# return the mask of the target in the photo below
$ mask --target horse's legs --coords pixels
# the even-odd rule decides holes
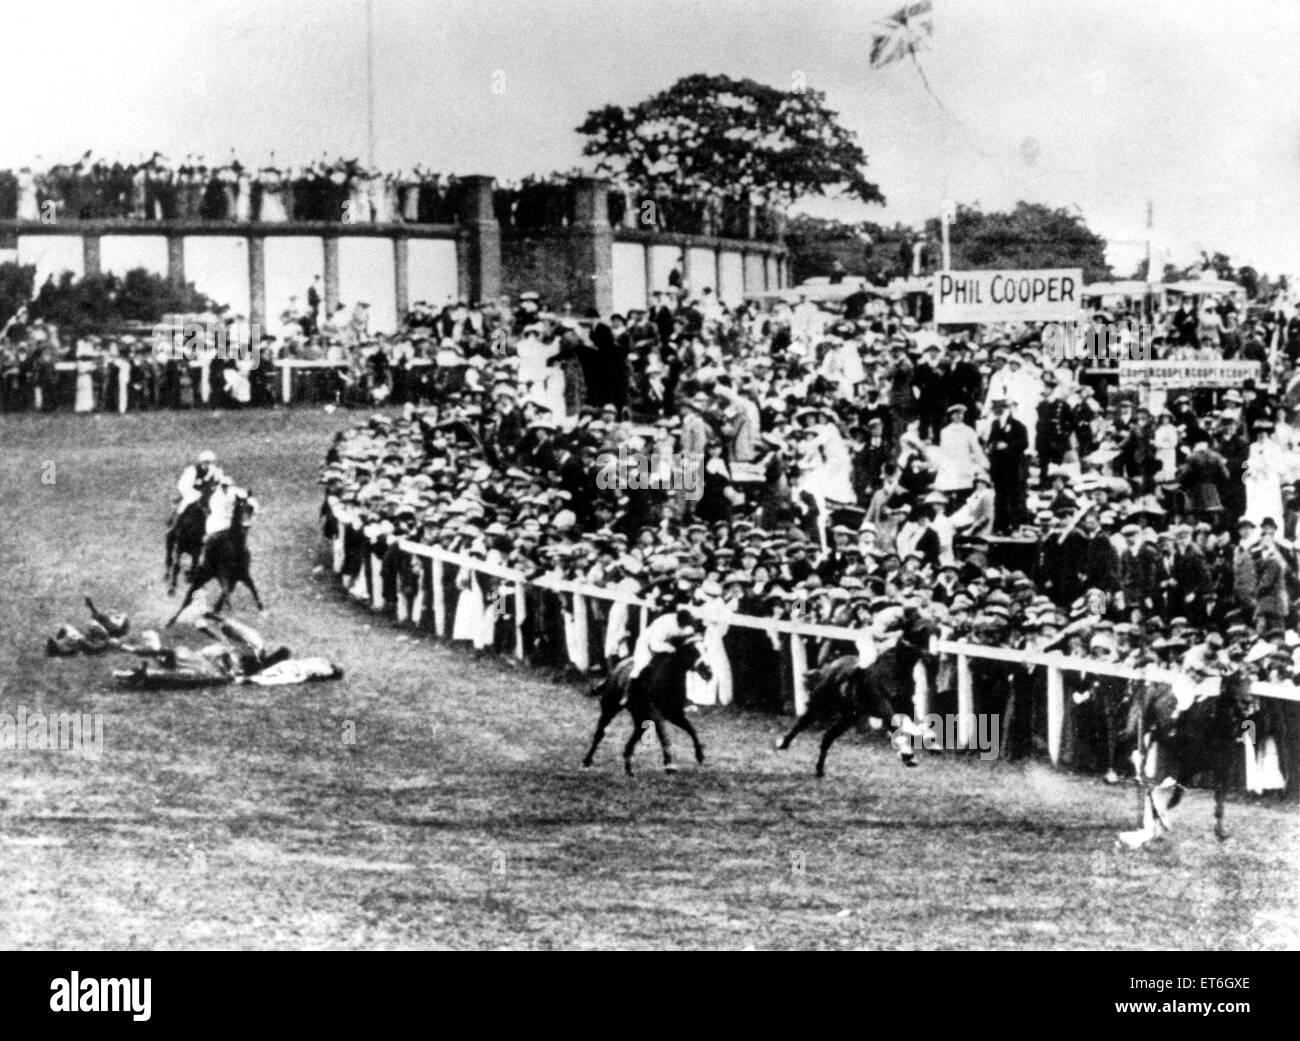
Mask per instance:
[[[665,718],[661,711],[652,706],[650,717],[662,750],[664,767],[667,772],[675,772],[676,768],[673,762],[671,752],[671,744],[665,723]]]
[[[777,750],[782,751],[787,750],[795,737],[811,723],[815,713],[815,706],[811,705],[804,713],[798,717],[789,731],[777,741],[775,746]]]
[[[221,594],[212,609],[214,613],[220,613],[227,602],[233,591],[233,585],[228,583],[223,577],[218,579],[221,590]]]
[[[846,731],[851,728],[856,720],[856,713],[851,710],[845,710],[841,715],[827,730],[822,739],[820,751],[816,766],[816,776],[820,778],[825,775],[825,762],[829,749],[835,740]]]
[[[252,594],[259,612],[264,610],[263,604],[251,577],[246,572],[242,580]]]
[[[633,775],[632,757],[636,747],[643,734],[645,725],[649,716],[638,716],[633,714],[633,730],[624,748],[624,757],[625,773],[629,776]]]
[[[695,729],[683,711],[679,709],[665,716],[666,719],[687,733],[693,743],[696,761],[701,764],[704,762],[704,748]]]
[[[171,628],[184,611],[191,603],[195,593],[204,583],[196,583],[192,581],[189,586],[181,604],[175,613],[166,624],[165,628]]]
[[[1227,779],[1221,774],[1216,780],[1214,799],[1215,836],[1221,842],[1226,841],[1228,834],[1224,825],[1225,808],[1227,785]]]
[[[582,762],[583,767],[592,767],[594,755],[610,722],[618,715],[622,707],[615,699],[613,705],[602,698],[601,712],[590,747]]]

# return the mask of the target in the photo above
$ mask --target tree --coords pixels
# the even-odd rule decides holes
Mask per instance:
[[[797,284],[811,277],[830,275],[837,260],[850,277],[865,278],[875,285],[885,286],[892,277],[903,274],[904,260],[902,256],[904,242],[915,243],[923,237],[920,232],[900,224],[888,227],[870,222],[851,224],[799,214],[790,218],[785,233],[792,281]]]
[[[121,280],[111,273],[77,278],[65,271],[57,283],[52,277],[43,285],[29,309],[32,319],[49,322],[71,335],[110,333],[129,323],[156,324],[167,314],[203,313],[213,310],[215,304],[191,285],[177,286],[163,276],[140,268],[129,270]]]
[[[36,273],[35,266],[7,262],[0,265],[0,328],[4,325],[19,309],[31,299]]]
[[[698,74],[682,78],[666,90],[628,109],[613,104],[591,111],[577,131],[587,137],[583,155],[598,157],[598,170],[621,176],[637,188],[652,194],[657,190],[685,196],[714,195],[784,208],[799,198],[841,190],[863,202],[884,204],[884,195],[863,175],[868,161],[853,133],[837,123],[837,114],[825,107],[825,93],[810,89],[781,90],[746,79]]]
[[[952,265],[953,269],[1034,269],[1072,267],[1082,267],[1085,283],[1112,278],[1112,272],[1105,258],[1106,241],[1088,228],[1081,216],[1064,209],[1020,201],[1010,213],[984,213],[975,205],[959,205],[950,230]],[[940,235],[939,221],[935,219],[927,223],[928,235],[936,241]]]

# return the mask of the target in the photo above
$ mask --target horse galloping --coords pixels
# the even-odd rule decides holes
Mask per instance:
[[[181,605],[165,626],[170,628],[192,601],[195,593],[213,579],[219,581],[222,591],[212,610],[219,612],[233,593],[238,584],[243,583],[251,592],[259,611],[265,609],[250,573],[251,557],[247,544],[247,534],[253,508],[246,493],[239,496],[235,503],[230,527],[213,535],[192,573],[187,591]]]
[[[704,749],[696,731],[686,715],[686,677],[692,670],[708,681],[712,679],[712,671],[703,660],[698,638],[675,640],[676,649],[669,653],[656,654],[640,675],[632,678],[633,659],[629,657],[620,660],[593,693],[600,696],[601,711],[591,745],[581,765],[589,768],[607,727],[623,709],[628,709],[633,721],[633,731],[624,748],[624,764],[627,775],[633,775],[632,757],[648,721],[653,725],[662,749],[664,766],[667,772],[675,772],[666,723],[671,723],[684,730],[693,742],[696,762],[704,763]]]
[[[189,556],[190,562],[186,575],[187,581],[192,580],[202,554],[211,489],[207,488],[199,498],[193,500],[181,508],[165,533],[165,563],[164,576],[168,583],[168,595],[175,594],[182,556]]]
[[[914,668],[919,661],[927,664],[933,659],[928,649],[935,625],[913,608],[908,607],[899,639],[865,668],[859,668],[858,656],[846,655],[809,674],[810,687],[808,707],[775,746],[778,751],[787,750],[794,738],[818,717],[831,720],[823,736],[816,766],[816,777],[824,777],[826,756],[834,741],[862,718],[880,718],[891,728],[891,741],[906,766],[918,765],[909,739],[917,732],[913,719]]]
[[[1175,695],[1167,688],[1155,694],[1149,686],[1139,692],[1140,702],[1134,706],[1129,737],[1135,744],[1133,760],[1142,802],[1142,827],[1118,835],[1119,842],[1131,848],[1139,848],[1171,828],[1169,812],[1180,803],[1184,791],[1203,773],[1211,776],[1214,793],[1214,834],[1221,843],[1228,837],[1224,824],[1226,795],[1233,778],[1235,763],[1242,751],[1242,735],[1260,709],[1257,699],[1251,694],[1249,669],[1238,669],[1223,675],[1219,694],[1197,700],[1181,712],[1177,712]],[[1150,786],[1145,769],[1154,752],[1163,777],[1159,784]]]

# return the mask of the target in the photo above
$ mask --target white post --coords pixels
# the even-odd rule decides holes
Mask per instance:
[[[791,660],[791,670],[793,682],[796,715],[801,715],[807,710],[807,692],[805,686],[805,678],[807,671],[807,653],[802,637],[797,634],[791,634],[790,638]]]
[[[924,664],[918,661],[914,667],[914,719],[919,722],[930,713],[930,700],[929,677]]]
[[[515,656],[522,661],[525,657],[525,645],[523,627],[526,615],[526,584],[522,579],[515,583],[514,597],[515,601]]]
[[[446,608],[443,574],[444,562],[436,557],[432,562],[432,591],[434,626],[435,633],[440,637],[445,636]]]
[[[1054,765],[1058,765],[1060,760],[1065,715],[1064,682],[1064,672],[1055,666],[1047,666],[1047,741],[1050,761]]]
[[[332,565],[335,575],[341,574],[344,562],[344,524],[335,517],[336,534],[332,546]]]
[[[973,682],[970,657],[965,654],[957,654],[957,707],[958,715],[956,731],[957,744],[960,749],[968,749],[974,746],[973,724],[975,723],[974,714]]]
[[[398,575],[395,584],[395,620],[400,624],[410,622],[410,605],[405,595],[403,579],[410,564],[410,557],[403,551],[399,551]]]
[[[292,393],[292,367],[287,358],[280,361],[281,371],[281,390],[283,403],[287,405],[291,403]]]
[[[415,596],[411,605],[410,618],[412,625],[420,628],[425,615],[425,601],[428,590],[428,575],[429,561],[424,556],[415,556],[419,570]]]
[[[368,557],[370,564],[371,586],[370,584],[372,610],[381,611],[385,609],[382,574],[382,557],[370,550]]]

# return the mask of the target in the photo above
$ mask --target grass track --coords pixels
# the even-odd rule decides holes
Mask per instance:
[[[918,770],[905,772],[882,743],[852,735],[836,745],[825,782],[811,777],[817,735],[803,735],[783,757],[769,750],[783,720],[741,712],[700,712],[709,765],[664,776],[652,744],[642,743],[637,779],[623,778],[618,759],[628,721],[615,722],[591,772],[579,769],[596,708],[575,689],[408,634],[346,601],[320,566],[315,465],[344,414],[301,413],[3,416],[0,430],[0,711],[104,713],[106,750],[99,762],[56,753],[0,751],[0,948],[370,947],[1239,948],[1296,947],[1300,910],[1300,814],[1240,799],[1229,806],[1230,843],[1213,842],[1208,797],[1191,796],[1176,841],[1136,854],[1113,851],[1114,832],[1133,825],[1134,793],[1045,768],[927,756]],[[117,691],[107,675],[119,658],[46,660],[42,642],[61,622],[83,620],[82,594],[131,615],[135,628],[158,627],[174,605],[163,589],[160,529],[174,475],[198,448],[209,447],[264,503],[253,537],[254,572],[270,610],[260,629],[303,653],[328,653],[348,670],[343,682],[302,687],[140,695]],[[175,635],[195,643],[199,636],[182,624]],[[56,483],[41,483],[51,461]]]

